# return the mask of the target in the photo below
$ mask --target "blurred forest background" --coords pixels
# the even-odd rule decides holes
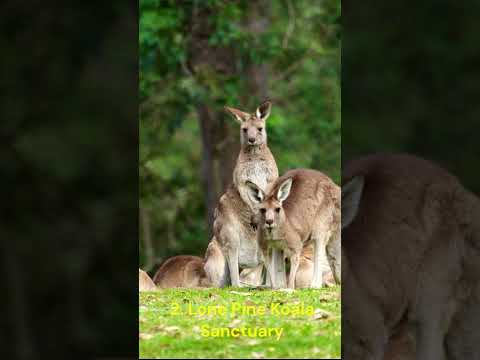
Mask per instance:
[[[4,90],[0,98],[2,186],[2,206],[0,254],[2,277],[0,284],[1,299],[0,354],[3,359],[33,360],[43,358],[72,359],[112,358],[123,356],[136,357],[138,349],[138,299],[136,273],[137,269],[138,203],[137,69],[138,9],[136,1],[122,0],[112,3],[79,2],[61,3],[38,2],[30,3],[7,1],[0,4],[0,68]]]
[[[480,50],[478,43],[480,3],[473,1],[454,3],[446,1],[406,2],[358,2],[347,0],[343,4],[342,23],[345,33],[343,42],[342,85],[343,116],[342,137],[342,163],[356,156],[378,152],[407,152],[435,161],[455,175],[471,190],[480,195],[480,174],[478,163],[480,156],[478,137],[480,122],[480,65]]]
[[[269,144],[282,174],[290,168],[307,167],[321,170],[338,182],[340,177],[341,147],[341,95],[340,84],[341,52],[340,23],[341,6],[339,0],[222,1],[218,0],[189,1],[140,0],[139,58],[140,66],[139,92],[140,104],[139,114],[140,148],[139,158],[140,224],[140,267],[152,272],[167,256],[179,254],[203,255],[210,236],[212,216],[218,199],[232,178],[232,172],[239,149],[239,126],[222,109],[227,105],[252,112],[259,103],[267,98],[273,101],[272,114],[267,121]]]

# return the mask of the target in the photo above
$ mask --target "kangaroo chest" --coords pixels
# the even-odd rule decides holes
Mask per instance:
[[[264,248],[269,250],[271,249],[275,249],[280,250],[284,252],[286,256],[290,256],[290,250],[287,245],[284,239],[278,237],[270,236],[265,236],[263,240],[263,244]]]
[[[264,249],[275,249],[280,250],[284,252],[285,256],[290,256],[298,252],[295,248],[291,248],[287,239],[287,235],[283,233],[278,231],[278,229],[274,229],[274,230],[270,232],[266,231],[263,235],[261,239],[261,244]]]
[[[275,180],[278,175],[277,169],[270,162],[262,158],[258,159],[256,158],[248,159],[236,165],[234,180],[237,186],[240,184],[244,184],[246,181],[250,181],[265,191],[267,190],[267,185]]]

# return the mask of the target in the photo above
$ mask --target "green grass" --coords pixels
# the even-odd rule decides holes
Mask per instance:
[[[340,358],[341,323],[340,318],[340,287],[322,289],[301,289],[290,292],[263,290],[249,290],[244,288],[208,289],[165,289],[157,292],[143,293],[139,295],[140,308],[139,313],[139,346],[140,358],[302,358]],[[278,341],[275,334],[269,337],[251,337],[247,336],[231,337],[226,336],[222,337],[202,336],[207,334],[206,325],[210,336],[213,328],[283,328],[283,333]],[[224,307],[225,313],[200,314],[202,306]],[[265,314],[242,314],[239,307],[248,306],[250,310],[261,311],[264,305]],[[282,308],[290,314],[276,314]],[[300,314],[302,303],[304,307],[304,313]]]

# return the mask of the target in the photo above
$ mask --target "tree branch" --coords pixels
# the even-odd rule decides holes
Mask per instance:
[[[288,42],[295,28],[295,10],[291,0],[286,0],[287,6],[288,11],[289,21],[286,32],[285,33],[282,44],[282,48],[284,49],[288,47]]]

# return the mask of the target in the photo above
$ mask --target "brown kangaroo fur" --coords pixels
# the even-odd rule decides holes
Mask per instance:
[[[290,259],[290,272],[288,280],[288,286],[294,289],[296,276],[303,248],[313,241],[314,247],[314,270],[311,287],[318,288],[323,285],[322,270],[328,262],[337,280],[340,279],[340,189],[330,178],[318,171],[307,169],[298,169],[288,171],[276,181],[270,192],[266,194],[253,183],[249,183],[249,195],[253,201],[257,201],[260,210],[259,223],[260,228],[258,240],[266,261],[267,269],[273,288],[278,286],[272,258],[276,251],[282,252]]]
[[[147,273],[139,268],[139,291],[154,291],[158,290],[154,283]]]
[[[480,333],[477,329],[480,318],[480,201],[460,184],[457,179],[441,168],[427,161],[407,155],[372,155],[351,162],[344,167],[342,185],[342,293],[342,354],[345,359],[420,359],[425,360],[464,359],[480,359]]]
[[[296,288],[306,288],[310,287],[313,274],[313,246],[311,245],[304,248],[300,261],[300,263],[296,277]],[[243,285],[257,287],[263,284],[263,264],[259,265],[260,266],[249,268],[244,268],[240,273],[240,283]],[[213,267],[213,269],[210,273],[217,275],[221,275],[213,270],[221,268],[225,265],[225,259],[218,243],[214,237],[209,244],[206,253],[205,258],[210,259],[209,265]],[[329,267],[323,271],[323,282],[329,286],[335,285],[335,281],[332,273]],[[211,282],[216,283],[220,283],[221,279],[215,279]]]
[[[253,213],[250,207],[242,200],[238,191],[232,184],[221,198],[215,212],[214,229],[214,236],[207,249],[204,269],[213,286],[218,287],[223,287],[231,284],[234,286],[241,286],[239,268],[255,268],[263,266],[263,258],[257,240],[257,231],[252,225],[252,219]]]
[[[205,255],[205,259],[209,259],[209,261],[205,263],[205,267],[206,273],[212,274],[211,282],[214,284],[228,283],[228,281],[223,279],[224,277],[228,277],[228,266],[220,246],[215,237],[214,236],[209,244]],[[246,267],[240,272],[239,276],[240,284],[247,286],[257,287],[262,285],[263,275],[262,277],[263,263],[254,267]],[[218,271],[218,269],[224,269],[224,271]]]
[[[179,255],[181,256],[175,256],[168,259],[163,263],[157,271],[153,279],[154,283],[161,288],[184,288],[205,287],[210,286],[210,283],[206,276],[204,269],[203,270],[204,263],[202,258],[195,256]]]
[[[295,283],[295,288],[309,288],[312,280],[314,267],[313,256],[313,244],[312,244],[305,247],[302,252],[299,265],[296,276]],[[323,269],[322,273],[323,283],[328,286],[332,286],[335,285],[335,280],[332,272],[329,266],[327,268]]]

